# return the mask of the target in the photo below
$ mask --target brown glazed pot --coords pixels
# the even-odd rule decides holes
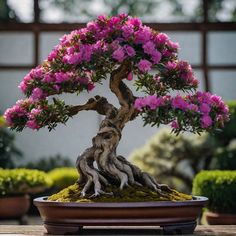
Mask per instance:
[[[196,220],[201,212],[202,208],[207,203],[208,199],[204,197],[194,197],[194,200],[172,202],[168,201],[150,202],[132,202],[110,203],[77,203],[48,201],[46,197],[34,199],[34,203],[37,207],[43,220],[45,228],[49,234],[77,234],[81,231],[83,226],[160,226],[164,229],[164,234],[177,234],[175,233],[188,234],[193,233],[196,226]]]
[[[209,225],[236,225],[236,214],[227,214],[219,213],[215,213],[208,211],[210,212],[204,212],[203,217],[205,217],[206,220]]]
[[[19,218],[22,216],[26,214],[29,209],[30,205],[30,199],[29,195],[21,195],[17,196],[12,196],[0,197],[0,219],[4,219]]]

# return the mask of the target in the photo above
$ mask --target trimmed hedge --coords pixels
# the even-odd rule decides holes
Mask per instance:
[[[1,169],[0,167],[0,196],[9,195],[13,195],[25,193],[31,193],[29,194],[41,192],[50,187],[52,185],[52,181],[51,180],[45,172],[40,171],[36,170],[23,169]]]
[[[76,168],[68,167],[63,167],[61,168],[56,168],[48,172],[48,176],[52,179],[53,183],[53,188],[57,189],[55,190],[60,190],[69,186],[70,185],[74,184],[78,179],[79,177],[78,170],[77,172]]]
[[[218,170],[214,171],[203,171],[197,174],[193,182],[193,189],[192,191],[194,195],[201,195],[209,198],[209,202],[208,207],[210,211],[221,213],[236,213],[236,171],[223,171]]]

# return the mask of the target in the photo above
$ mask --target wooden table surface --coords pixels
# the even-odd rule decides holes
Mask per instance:
[[[157,227],[143,227],[139,228],[135,227],[85,227],[81,233],[81,235],[109,235],[113,236],[114,235],[121,235],[119,236],[132,235],[142,236],[155,235],[162,235],[162,231]],[[11,235],[48,235],[45,230],[43,226],[39,225],[0,225],[0,234]],[[204,226],[197,226],[197,227],[193,235],[217,235],[221,236],[230,235],[236,235],[236,225],[226,225]]]

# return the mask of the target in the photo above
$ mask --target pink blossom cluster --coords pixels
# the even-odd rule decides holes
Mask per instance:
[[[165,106],[170,111],[180,111],[184,114],[193,117],[195,116],[199,124],[191,124],[194,125],[199,125],[203,129],[207,129],[216,125],[222,127],[225,121],[229,120],[229,112],[228,108],[219,96],[210,94],[209,92],[203,93],[205,92],[197,92],[196,94],[183,97],[179,95],[173,97],[167,96],[158,97],[155,95],[148,96],[136,99],[134,105],[136,109],[144,113],[146,109],[155,110],[160,107],[164,108]],[[174,119],[171,124],[172,128],[179,129],[180,125],[176,119]],[[174,113],[178,118],[178,112]]]
[[[191,66],[188,62],[184,61],[169,61],[166,65],[166,67],[167,71],[165,76],[168,77],[173,77],[173,76],[182,81],[187,85],[194,88],[197,88],[198,84],[198,80],[195,77]],[[183,85],[180,83],[183,88],[184,84]],[[169,82],[171,83],[172,81],[170,80]]]
[[[161,106],[165,105],[165,101],[167,101],[169,100],[169,96],[157,97],[156,95],[153,95],[149,96],[138,98],[135,101],[134,106],[137,110],[142,111],[143,109],[143,108],[147,107],[152,110],[154,110]]]
[[[91,79],[91,73],[86,71],[82,77],[73,71],[64,72],[62,71],[57,72],[47,71],[43,66],[39,66],[36,68],[31,70],[31,72],[25,76],[23,80],[19,86],[22,92],[28,95],[29,93],[33,100],[37,100],[44,99],[48,96],[55,94],[61,93],[67,89],[67,87],[72,87],[76,90],[86,88],[88,92],[94,88],[94,84]]]
[[[117,16],[109,17],[103,15],[98,17],[96,20],[88,23],[86,28],[75,30],[61,38],[60,42],[48,56],[47,60],[40,66],[30,71],[19,85],[21,91],[35,100],[45,99],[48,95],[59,94],[63,92],[75,92],[84,90],[91,91],[94,87],[93,79],[96,83],[96,74],[98,71],[98,77],[102,74],[99,70],[101,66],[113,69],[117,63],[121,63],[127,59],[132,60],[134,67],[138,69],[140,73],[146,73],[151,70],[153,66],[159,63],[163,60],[168,61],[175,57],[178,49],[178,44],[172,42],[166,34],[159,33],[144,25],[143,25],[139,18],[127,16],[126,14],[121,14]],[[185,78],[189,81],[189,76],[182,73]],[[99,61],[105,62],[100,66]],[[104,75],[108,72],[105,70]],[[129,76],[129,80],[133,78]]]
[[[121,63],[129,61],[131,70],[127,75],[127,80],[133,80],[133,75],[137,75],[138,79],[135,84],[138,90],[144,88],[147,94],[166,94],[171,89],[182,90],[193,89],[197,88],[198,82],[194,76],[191,66],[186,61],[177,61],[178,44],[171,41],[167,35],[156,31],[142,24],[141,20],[135,17],[131,17],[125,14],[121,14],[117,16],[109,17],[102,15],[98,17],[95,21],[89,22],[85,28],[75,30],[61,38],[59,43],[48,56],[42,65],[31,70],[24,78],[19,87],[28,99],[18,101],[15,106],[9,109],[5,112],[5,117],[9,125],[15,129],[26,126],[33,129],[38,129],[43,126],[41,116],[49,115],[53,114],[57,117],[51,127],[53,128],[55,122],[60,122],[64,123],[68,117],[67,107],[62,101],[61,106],[54,104],[50,105],[50,110],[41,104],[48,104],[47,97],[53,95],[65,92],[72,93],[78,93],[84,90],[91,91],[94,87],[96,82],[100,82],[107,77],[107,74],[112,73]],[[167,111],[173,112],[166,120],[157,118],[159,123],[171,123],[172,127],[176,129],[180,129],[182,124],[179,124],[179,111],[184,116],[197,117],[197,123],[191,125],[198,126],[204,129],[221,125],[228,119],[228,112],[227,108],[220,98],[215,95],[197,92],[197,94],[184,97],[178,95],[174,97],[168,96],[160,96],[152,95],[136,99],[134,106],[141,113],[150,111],[157,114],[157,108],[164,109],[161,115],[165,116]],[[154,68],[158,70],[158,74],[154,77],[149,71]]]
[[[134,59],[141,46],[142,50],[141,61],[134,61],[142,73],[150,70],[151,66],[159,63],[163,59],[169,58],[177,54],[178,43],[173,43],[166,34],[156,32],[149,27],[142,25],[142,22],[137,18],[128,16],[125,14],[119,14],[121,15],[110,17],[104,16],[100,16],[94,21],[88,23],[86,28],[79,29],[74,31],[69,34],[62,37],[59,44],[55,48],[49,55],[47,60],[50,62],[56,61],[61,61],[66,64],[77,65],[91,62],[99,56],[107,55],[109,57],[120,63],[127,59],[127,58]]]
[[[21,126],[25,126],[32,129],[37,129],[41,128],[37,121],[38,116],[40,116],[43,110],[43,108],[32,99],[30,98],[28,99],[22,100],[18,100],[15,105],[11,108],[7,109],[4,114],[4,118],[5,118],[9,127],[11,127],[17,125]]]

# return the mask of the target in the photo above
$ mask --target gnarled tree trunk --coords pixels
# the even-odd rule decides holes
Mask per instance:
[[[105,98],[97,96],[86,104],[88,110],[90,109],[95,110],[100,114],[106,115],[100,126],[97,134],[93,139],[92,146],[84,151],[77,159],[76,166],[80,174],[80,179],[77,181],[84,186],[81,195],[82,197],[91,192],[93,192],[92,196],[97,196],[101,194],[113,194],[104,192],[105,187],[111,185],[119,185],[120,189],[122,189],[126,186],[131,185],[135,185],[146,186],[164,196],[166,191],[171,191],[168,186],[164,185],[158,184],[154,178],[147,173],[142,171],[137,167],[128,162],[124,157],[117,155],[116,151],[121,137],[122,130],[127,122],[134,119],[137,115],[137,111],[133,106],[135,98],[129,88],[121,81],[126,78],[131,69],[131,64],[127,61],[111,73],[110,84],[110,89],[118,98],[120,105],[119,109],[115,108],[113,105],[109,104]]]

